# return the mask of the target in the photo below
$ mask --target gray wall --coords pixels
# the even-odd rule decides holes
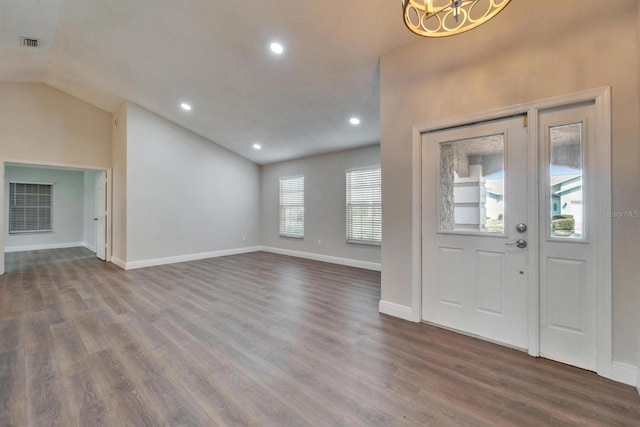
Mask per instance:
[[[262,208],[261,212],[262,242],[265,246],[377,263],[380,262],[380,247],[346,243],[346,170],[380,165],[380,147],[377,145],[368,147],[267,165],[262,167]],[[305,239],[284,238],[279,236],[279,178],[296,175],[305,175]]]
[[[534,2],[514,1],[492,21],[467,33],[439,40],[419,39],[414,43],[388,53],[381,58],[381,151],[383,175],[383,245],[382,300],[411,308],[412,218],[411,214],[412,126],[487,111],[493,109],[604,86],[612,87],[612,130],[613,210],[634,212],[640,209],[640,173],[638,57],[638,0],[618,0],[614,9],[607,0],[567,0],[563,1],[542,0]],[[626,216],[613,219],[613,354],[616,361],[637,364],[639,356],[640,297],[638,251],[640,236],[640,219]]]
[[[5,226],[5,248],[9,250],[27,246],[53,245],[82,244],[84,240],[84,227],[83,223],[84,203],[84,177],[82,171],[75,171],[6,165],[5,170],[4,208],[6,221]],[[8,234],[9,202],[9,185],[10,181],[53,183],[53,208],[52,212],[53,226],[53,232],[40,233]]]
[[[260,244],[259,223],[260,211],[260,170],[259,166],[137,105],[127,103],[126,138],[126,261],[131,262],[255,246]]]

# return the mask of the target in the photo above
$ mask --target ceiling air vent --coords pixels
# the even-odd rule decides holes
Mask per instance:
[[[39,40],[34,38],[24,37],[22,37],[20,38],[21,42],[21,46],[30,47],[38,47],[39,45]]]

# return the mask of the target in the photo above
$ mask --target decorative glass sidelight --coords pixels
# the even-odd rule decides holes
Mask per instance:
[[[583,122],[549,126],[549,163],[550,237],[561,238],[580,239],[584,237],[583,162]]]
[[[440,231],[495,233],[504,234],[505,206],[504,135],[497,134],[455,141],[441,142],[440,147],[440,179],[439,183],[440,211]]]

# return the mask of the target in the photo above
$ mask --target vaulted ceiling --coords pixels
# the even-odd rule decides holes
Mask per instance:
[[[0,81],[43,82],[112,113],[125,100],[130,100],[180,125],[255,162],[263,164],[325,152],[379,143],[379,56],[385,52],[418,39],[404,28],[399,0],[336,0],[314,1],[275,0],[248,1],[220,0],[3,0],[0,8]],[[20,36],[40,39],[39,48],[21,47]],[[268,49],[274,39],[284,44],[285,52],[278,57]],[[355,127],[348,122],[351,116],[358,116],[362,123]],[[189,113],[180,108],[182,101],[193,106]],[[251,148],[257,141],[262,145],[261,151]]]

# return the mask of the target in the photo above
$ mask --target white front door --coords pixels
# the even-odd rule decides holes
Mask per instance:
[[[528,251],[535,250],[535,241],[528,245],[527,214],[528,186],[527,182],[528,160],[527,128],[522,116],[423,134],[422,143],[422,263],[423,269],[422,318],[426,321],[475,335],[511,346],[526,349],[528,345],[527,301]]]
[[[107,195],[106,186],[106,172],[97,172],[95,178],[95,213],[94,220],[96,231],[96,257],[102,260],[106,260],[106,199]]]
[[[540,157],[539,161],[540,193],[539,213],[540,219],[540,355],[558,361],[591,370],[596,370],[596,263],[597,221],[605,221],[604,212],[598,211],[596,184],[596,155],[595,106],[593,102],[581,105],[540,111],[539,119]]]
[[[611,131],[610,88],[602,88],[553,98],[505,110],[515,114],[510,118],[482,122],[474,115],[472,125],[456,126],[454,122],[447,123],[450,127],[440,131],[426,125],[420,130],[420,139],[414,139],[414,152],[421,151],[417,162],[421,205],[414,204],[414,215],[420,212],[421,233],[413,238],[421,240],[421,290],[421,301],[421,318],[428,322],[529,351],[531,355],[544,357],[597,372],[610,378],[612,342],[611,217],[636,214],[611,210]],[[535,126],[528,128],[516,114],[523,111]]]

